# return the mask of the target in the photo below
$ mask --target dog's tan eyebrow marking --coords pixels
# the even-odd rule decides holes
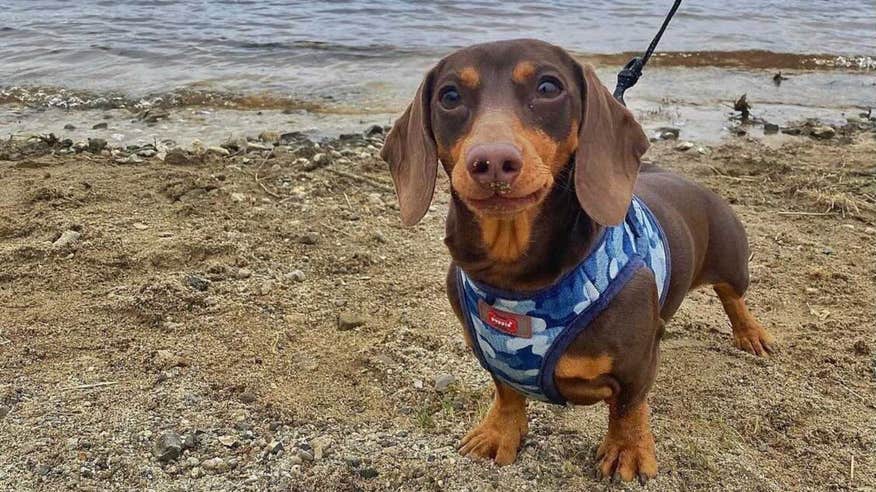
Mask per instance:
[[[477,69],[473,67],[464,67],[458,74],[459,79],[464,86],[471,88],[475,88],[479,86],[480,80],[480,75]]]
[[[522,83],[524,82],[535,73],[535,67],[533,63],[529,61],[522,61],[517,64],[513,70],[512,75],[513,80],[518,83]]]

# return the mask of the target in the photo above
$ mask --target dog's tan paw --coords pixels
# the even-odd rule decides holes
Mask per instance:
[[[499,465],[506,465],[511,463],[515,460],[522,437],[521,432],[513,428],[503,428],[486,421],[470,431],[462,440],[459,449],[460,454],[473,458],[492,459]]]
[[[758,356],[765,356],[773,353],[775,349],[775,340],[758,322],[749,322],[733,330],[734,346],[739,349]]]
[[[597,457],[600,461],[597,466],[596,475],[598,480],[609,476],[613,482],[637,479],[643,485],[650,479],[655,477],[657,473],[657,466],[653,436],[649,433],[630,439],[620,439],[607,435],[597,451]]]

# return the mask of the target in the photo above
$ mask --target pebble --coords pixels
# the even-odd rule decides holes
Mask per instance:
[[[154,109],[148,109],[139,114],[138,118],[148,124],[154,124],[163,119],[167,119],[169,117],[169,113],[162,109],[152,108]]]
[[[271,454],[277,454],[284,449],[284,448],[283,444],[279,441],[274,440],[269,443],[266,448],[266,451]]]
[[[775,134],[779,132],[779,125],[772,123],[765,123],[764,126],[764,133],[768,135],[771,134]]]
[[[223,445],[230,448],[235,446],[239,442],[235,436],[225,435],[218,437],[218,441]]]
[[[228,469],[228,465],[221,457],[215,457],[204,461],[201,463],[201,467],[206,470],[215,472],[220,473],[225,471]]]
[[[195,467],[191,469],[190,475],[193,479],[197,479],[202,477],[206,474],[205,473],[201,467]]]
[[[198,443],[197,437],[194,433],[190,433],[185,436],[183,443],[183,449],[193,449],[197,447]],[[196,461],[193,466],[198,464],[196,459]],[[190,458],[190,460],[192,459],[194,458]]]
[[[662,140],[674,140],[679,138],[680,132],[680,128],[670,127],[661,127],[656,129],[656,133],[658,138]]]
[[[370,479],[375,478],[379,476],[379,472],[375,469],[371,467],[365,467],[358,470],[357,472],[362,478],[366,479]]]
[[[249,142],[247,147],[247,151],[269,151],[273,150],[273,145],[269,145],[258,142]]]
[[[448,390],[451,384],[455,383],[455,377],[451,374],[445,373],[437,375],[434,382],[434,386],[437,391],[442,393]]]
[[[681,142],[675,146],[675,150],[684,152],[689,150],[693,148],[694,144],[692,142],[684,141],[686,142]]]
[[[305,273],[300,270],[294,270],[286,274],[286,279],[296,282],[303,282],[306,278]]]
[[[373,137],[377,135],[383,135],[384,131],[381,125],[372,125],[365,130],[364,135],[369,138]]]
[[[171,165],[188,165],[193,163],[194,159],[192,154],[181,148],[176,148],[168,150],[164,158],[164,163]]]
[[[302,449],[298,449],[297,451],[297,455],[301,460],[306,461],[313,461],[314,457],[312,453],[306,450]]]
[[[181,438],[176,432],[170,431],[166,431],[158,436],[153,446],[152,453],[160,462],[166,463],[178,459],[181,454],[183,445]]]
[[[341,331],[348,331],[363,325],[365,324],[365,319],[361,316],[355,313],[348,311],[343,311],[338,316],[337,321],[338,329]]]
[[[188,286],[194,290],[202,292],[206,291],[208,288],[210,283],[209,280],[194,274],[188,274],[185,278],[185,282]]]
[[[81,233],[77,231],[73,230],[67,230],[62,233],[60,237],[51,244],[54,249],[60,249],[68,247],[72,247],[76,245],[81,237]]]
[[[126,157],[120,158],[116,158],[115,161],[120,164],[135,164],[142,163],[143,159],[136,154],[131,154]]]
[[[230,198],[235,202],[242,202],[246,200],[246,195],[242,193],[236,192],[234,192],[230,194]]]
[[[65,124],[63,128],[65,130],[69,131],[76,130],[76,128],[74,125],[70,124]]]
[[[330,164],[332,160],[330,156],[324,153],[315,153],[312,157],[304,169],[307,171],[311,171]]]
[[[832,255],[834,252],[833,248],[829,247],[825,247],[822,249],[822,253],[826,255]]]
[[[324,457],[331,446],[332,440],[330,436],[321,436],[314,439],[311,443],[315,460],[320,460]]]
[[[833,128],[828,126],[820,126],[812,129],[811,134],[814,138],[821,139],[830,139],[834,137],[837,131]]]
[[[222,156],[230,156],[230,151],[224,147],[216,146],[211,146],[206,148],[206,153],[211,154]]]
[[[277,132],[265,131],[259,134],[258,139],[263,142],[270,143],[276,143],[280,141],[280,136]]]
[[[235,273],[235,277],[238,279],[246,279],[251,277],[252,275],[252,271],[246,268],[239,268]]]
[[[88,140],[87,147],[88,151],[94,154],[98,154],[104,150],[107,146],[107,140],[100,138],[89,138]]]
[[[92,129],[96,130],[100,129],[104,129],[108,128],[108,124],[105,122],[100,122],[102,123],[98,123],[92,126]]]

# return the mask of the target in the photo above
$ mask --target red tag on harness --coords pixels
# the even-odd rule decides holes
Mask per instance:
[[[480,319],[492,328],[509,335],[526,338],[530,338],[532,334],[530,317],[497,309],[491,306],[481,299],[478,299],[478,310]]]

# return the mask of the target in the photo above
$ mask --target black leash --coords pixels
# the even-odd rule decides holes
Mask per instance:
[[[619,73],[617,79],[617,85],[614,91],[613,95],[621,104],[625,105],[624,96],[624,92],[635,85],[642,74],[642,70],[656,48],[664,32],[673,16],[680,5],[682,0],[675,0],[674,4],[667,15],[659,31],[652,41],[642,57],[635,57],[629,61]]]

